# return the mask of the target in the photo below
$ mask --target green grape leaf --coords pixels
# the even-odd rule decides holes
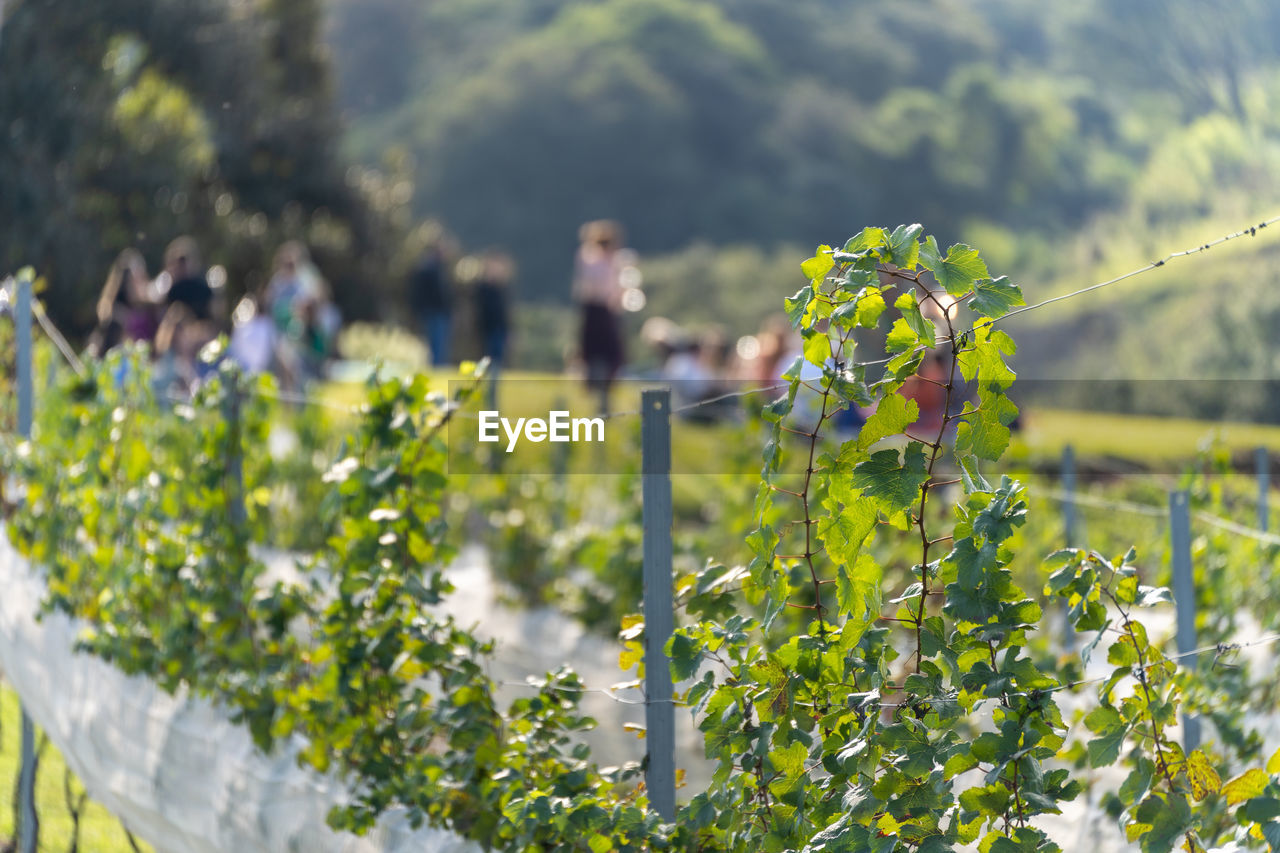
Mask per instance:
[[[969,789],[963,792],[959,797],[961,807],[968,811],[973,812],[989,817],[995,817],[1003,814],[1009,806],[1012,798],[1012,792],[1002,784],[997,783]]]
[[[887,336],[885,351],[889,353],[897,353],[909,351],[920,345],[919,335],[911,328],[905,319],[897,318],[892,326]]]
[[[1280,799],[1269,797],[1257,796],[1246,801],[1242,811],[1247,818],[1258,823],[1264,823],[1280,816]]]
[[[1090,712],[1085,718],[1085,723],[1088,729],[1099,736],[1087,744],[1087,749],[1090,766],[1096,768],[1114,764],[1118,758],[1120,749],[1128,730],[1128,726],[1121,715],[1113,708],[1101,706]]]
[[[911,506],[919,497],[921,487],[928,477],[923,446],[918,442],[911,442],[900,458],[899,451],[892,449],[882,450],[871,455],[869,459],[855,466],[850,481],[851,486],[869,497],[876,499],[887,513],[904,510]]]
[[[949,780],[960,774],[969,770],[977,766],[978,760],[971,752],[965,751],[951,756],[945,763],[943,769],[943,775],[944,779]]]
[[[832,313],[832,321],[840,328],[847,328],[852,325],[864,328],[874,328],[885,310],[886,305],[880,288],[868,286],[860,289],[854,297],[840,304]]]
[[[827,334],[814,331],[807,331],[804,337],[803,349],[805,360],[812,364],[820,367],[826,364],[830,359],[832,354],[831,341]]]
[[[990,275],[985,263],[980,257],[978,251],[965,244],[955,244],[949,248],[945,257],[941,257],[935,239],[929,236],[920,254],[920,263],[933,274],[936,282],[949,294],[958,298],[969,292],[978,280],[989,279]]]
[[[807,285],[798,290],[792,297],[787,297],[784,303],[786,313],[793,327],[799,327],[807,313],[810,305],[815,297],[814,289]]]
[[[794,742],[786,747],[772,750],[768,753],[769,759],[775,770],[782,775],[784,781],[783,790],[791,788],[800,778],[804,772],[805,761],[808,757],[808,749],[801,742]]]
[[[1138,652],[1134,645],[1132,638],[1126,635],[1121,637],[1108,648],[1107,663],[1120,667],[1130,667],[1138,662]]]
[[[701,646],[686,634],[682,632],[676,632],[667,640],[664,652],[669,657],[673,680],[683,681],[693,677],[696,673],[701,661]]]
[[[932,346],[936,338],[935,327],[932,322],[924,317],[920,309],[919,304],[913,292],[905,292],[894,303],[895,307],[900,311],[909,328],[918,336],[920,343]]]
[[[923,229],[919,224],[897,226],[888,238],[889,246],[889,254],[886,261],[904,270],[913,270],[917,265],[920,252],[919,236]]]
[[[1002,276],[993,280],[980,280],[974,284],[974,295],[970,304],[973,309],[983,316],[994,319],[1004,316],[1012,307],[1026,305],[1020,289],[1009,281],[1007,277]]]
[[[1139,839],[1143,853],[1155,853],[1155,851],[1169,851],[1186,832],[1192,828],[1193,820],[1189,804],[1184,796],[1171,794],[1166,797],[1150,796],[1139,805],[1133,814],[1139,823],[1147,824],[1151,827]]]
[[[916,402],[898,393],[888,393],[881,398],[874,413],[869,417],[859,432],[857,443],[858,449],[865,450],[885,437],[899,435],[919,418],[919,408]]]
[[[853,254],[871,249],[878,249],[884,246],[887,240],[887,233],[885,229],[878,227],[867,227],[846,242],[843,248],[844,253]]]
[[[1148,759],[1140,757],[1120,788],[1119,794],[1123,803],[1130,805],[1140,802],[1146,797],[1150,789],[1155,773],[1154,764]]]
[[[1005,363],[1004,356],[1016,354],[1016,346],[1011,338],[1004,332],[987,326],[983,326],[974,330],[972,343],[963,349],[957,356],[957,364],[965,381],[973,381],[979,377],[982,384],[1006,389],[1015,381],[1016,375]]]
[[[846,645],[856,643],[875,620],[880,611],[882,599],[883,569],[870,554],[860,554],[853,565],[841,564],[837,567],[836,590],[839,611],[848,618],[843,627],[843,640]]]
[[[817,535],[825,550],[832,560],[841,566],[850,566],[854,564],[865,541],[874,528],[877,521],[877,513],[872,501],[851,498],[841,506],[835,503],[834,498],[829,498],[824,504],[831,512],[819,520]]]
[[[827,274],[834,266],[835,262],[831,252],[831,247],[823,245],[816,250],[814,256],[804,261],[801,266],[803,274],[813,283],[815,289],[821,285]]]
[[[1008,447],[1012,436],[1009,426],[1014,422],[1018,413],[1017,406],[1000,391],[983,387],[979,391],[979,406],[975,408],[967,402],[956,431],[955,449],[957,454],[971,454],[981,459],[995,461],[1001,458]]]

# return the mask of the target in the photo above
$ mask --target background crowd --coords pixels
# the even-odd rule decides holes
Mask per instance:
[[[223,334],[230,335],[228,352],[248,373],[274,372],[286,387],[299,388],[324,375],[326,362],[334,356],[341,317],[332,300],[331,290],[303,244],[292,240],[278,247],[269,279],[259,292],[249,292],[232,309],[228,304],[226,270],[220,266],[206,267],[196,241],[187,235],[173,239],[164,252],[160,273],[151,277],[145,257],[133,247],[122,251],[112,266],[97,302],[97,325],[90,338],[89,350],[99,356],[124,343],[147,344],[156,363],[160,386],[169,391],[189,391],[213,366],[199,357],[203,348]]]
[[[258,277],[262,283],[230,306],[226,268],[205,265],[195,239],[182,235],[167,245],[158,275],[151,276],[143,253],[133,247],[123,250],[111,267],[97,303],[97,325],[88,344],[96,356],[124,343],[145,343],[156,361],[159,384],[169,393],[187,393],[213,369],[212,359],[201,359],[202,350],[221,335],[228,335],[227,353],[247,374],[273,373],[285,390],[300,391],[330,375],[330,364],[344,356],[339,345],[343,321],[325,277],[303,242],[290,240],[277,247],[269,274]],[[635,252],[626,248],[621,224],[599,219],[581,225],[570,290],[576,312],[576,330],[562,343],[566,372],[582,377],[602,412],[609,412],[612,387],[620,376],[668,382],[678,405],[713,402],[690,411],[688,417],[707,421],[734,416],[741,411],[733,399],[714,402],[739,390],[775,385],[801,354],[801,343],[784,315],[769,316],[756,333],[733,339],[722,324],[685,327],[663,316],[650,316],[637,326],[626,317],[646,307]],[[510,254],[496,246],[465,255],[457,238],[440,229],[428,241],[404,281],[411,314],[402,322],[423,342],[429,367],[446,368],[467,359],[488,358],[491,375],[498,376],[506,366],[513,323],[512,290],[518,267]],[[934,386],[920,381],[903,389],[919,405],[925,425],[939,426],[945,404]],[[837,418],[837,428],[855,430],[869,413],[850,410]],[[639,344],[628,346],[629,328]]]

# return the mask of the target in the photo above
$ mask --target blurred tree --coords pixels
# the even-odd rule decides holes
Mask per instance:
[[[1249,70],[1263,60],[1273,60],[1275,41],[1280,32],[1280,8],[1268,0],[1092,0],[1090,14],[1078,16],[1071,36],[1079,65],[1102,71],[1116,84],[1113,96],[1132,89],[1177,93],[1183,117],[1194,117],[1216,109],[1225,109],[1239,119],[1246,115],[1242,93]]]
[[[720,241],[732,235],[755,236],[769,201],[763,190],[768,166],[757,138],[769,111],[775,72],[757,38],[729,22],[712,4],[661,0],[609,0],[599,4],[571,6],[546,26],[508,44],[482,73],[458,85],[438,108],[418,114],[424,144],[421,204],[450,223],[467,242],[507,244],[519,250],[523,279],[538,293],[566,294],[577,223],[605,216],[622,220],[638,249],[673,248],[697,236]],[[701,192],[714,183],[716,192]]]
[[[857,222],[927,219],[939,235],[959,236],[968,220],[1061,229],[1120,197],[1138,170],[1128,159],[1143,153],[1116,133],[1124,106],[1104,97],[1058,54],[1083,13],[1013,0],[911,0],[889,4],[878,0],[602,0],[533,0],[515,5],[494,0],[377,0],[370,7],[353,0],[336,0],[331,29],[347,107],[357,118],[349,139],[359,156],[374,162],[388,143],[410,147],[416,158],[419,214],[443,218],[472,243],[504,242],[520,255],[526,286],[537,296],[564,296],[576,225],[587,217],[614,216],[628,224],[634,244],[643,251],[673,251],[696,239],[716,243],[798,241],[816,233],[841,233]],[[412,55],[412,65],[374,61],[374,34]],[[882,176],[856,196],[839,190],[849,176]]]
[[[400,0],[359,0],[359,2],[334,2],[329,24],[330,40],[334,46],[336,63],[347,72],[338,75],[338,95],[340,103],[348,114],[357,119],[393,109],[413,95],[412,83],[415,69],[431,46],[426,43],[421,5],[404,3]]]
[[[61,311],[83,323],[106,263],[124,244],[135,243],[153,258],[174,233],[192,230],[241,286],[259,282],[275,244],[290,236],[312,243],[349,317],[391,313],[411,254],[414,217],[439,219],[472,246],[504,244],[519,257],[526,296],[564,298],[578,223],[603,215],[621,219],[644,254],[677,251],[691,243],[776,245],[846,232],[866,222],[926,221],[942,239],[999,232],[1027,247],[1126,206],[1145,222],[1202,216],[1218,194],[1269,187],[1280,64],[1269,47],[1280,35],[1280,7],[1263,0],[1087,0],[1065,5],[1016,0],[265,0],[119,0],[82,8],[65,0],[6,0],[0,68],[0,219],[19,224],[0,235],[0,264],[35,262],[52,276]],[[340,151],[343,142],[362,164],[350,169]]]
[[[347,314],[368,316],[376,309],[368,294],[392,290],[377,272],[393,238],[359,191],[346,183],[346,167],[338,158],[339,127],[334,116],[320,30],[323,14],[318,0],[259,0],[249,4],[215,0],[127,0],[87,6],[65,0],[16,0],[7,9],[0,63],[0,127],[9,143],[0,147],[0,262],[7,268],[31,262],[50,279],[50,308],[57,320],[82,330],[89,324],[94,294],[112,257],[127,245],[138,245],[154,263],[166,242],[181,233],[194,234],[210,260],[228,265],[234,290],[259,282],[277,242],[293,236],[311,243]]]

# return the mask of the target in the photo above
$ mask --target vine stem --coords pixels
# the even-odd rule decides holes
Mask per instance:
[[[1122,615],[1125,634],[1133,644],[1138,658],[1138,666],[1135,673],[1149,710],[1151,701],[1151,690],[1147,674],[1147,666],[1144,651],[1133,630],[1129,614],[1108,587],[1105,588],[1106,594]],[[1155,720],[1146,710],[1141,713],[1151,727],[1151,736],[1156,750],[1157,760],[1161,770],[1161,774],[1170,790],[1174,790],[1174,776],[1170,771],[1164,753],[1159,728]]]
[[[950,537],[930,538],[926,513],[929,492],[932,485],[935,466],[940,456],[947,428],[952,419],[950,412],[955,386],[955,374],[959,351],[955,331],[948,308],[940,303],[935,294],[920,282],[920,276],[918,272],[914,276],[900,275],[914,283],[925,292],[925,301],[932,301],[939,309],[947,328],[947,341],[950,346],[950,363],[947,381],[941,386],[944,390],[943,414],[936,438],[933,442],[920,442],[931,449],[925,479],[921,486],[919,508],[916,518],[921,540],[920,584],[921,588],[914,621],[916,646],[914,670],[919,674],[923,660],[923,625],[927,602],[931,594],[929,587],[929,555],[932,545]],[[941,384],[932,379],[935,385]]]
[[[813,543],[813,529],[814,523],[810,503],[810,491],[815,468],[816,452],[821,430],[824,423],[830,416],[828,409],[831,391],[835,380],[834,375],[827,375],[823,384],[822,397],[818,420],[809,436],[808,457],[804,479],[799,496],[802,502],[805,530],[805,549],[804,558],[813,584],[814,598],[813,608],[817,613],[819,639],[825,646],[827,630],[822,599],[821,584],[813,558],[816,553]],[[840,336],[839,351],[847,344],[849,333]]]
[[[1123,619],[1124,633],[1133,645],[1138,659],[1135,676],[1143,693],[1145,707],[1139,714],[1149,727],[1151,732],[1150,736],[1155,748],[1157,760],[1161,775],[1170,793],[1177,793],[1176,778],[1169,766],[1165,751],[1160,727],[1150,709],[1152,701],[1152,690],[1147,672],[1148,666],[1143,644],[1138,641],[1129,612],[1120,603],[1108,585],[1104,591],[1120,613]],[[1194,834],[1194,829],[1183,834],[1192,851],[1203,849]]]

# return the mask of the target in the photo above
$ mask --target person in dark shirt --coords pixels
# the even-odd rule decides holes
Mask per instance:
[[[476,326],[482,342],[484,355],[491,360],[491,369],[495,372],[504,359],[509,331],[508,288],[514,276],[514,264],[509,255],[503,251],[491,249],[485,253],[482,264],[481,274],[473,286]]]
[[[428,248],[410,274],[408,283],[412,308],[419,321],[421,333],[426,337],[433,367],[449,363],[451,352],[452,298],[451,275],[451,254],[448,239],[442,236]]]
[[[189,310],[194,319],[201,321],[214,321],[214,292],[209,283],[202,265],[197,245],[191,237],[183,236],[174,240],[165,251],[165,269],[170,283],[164,299],[166,305],[181,304]]]

